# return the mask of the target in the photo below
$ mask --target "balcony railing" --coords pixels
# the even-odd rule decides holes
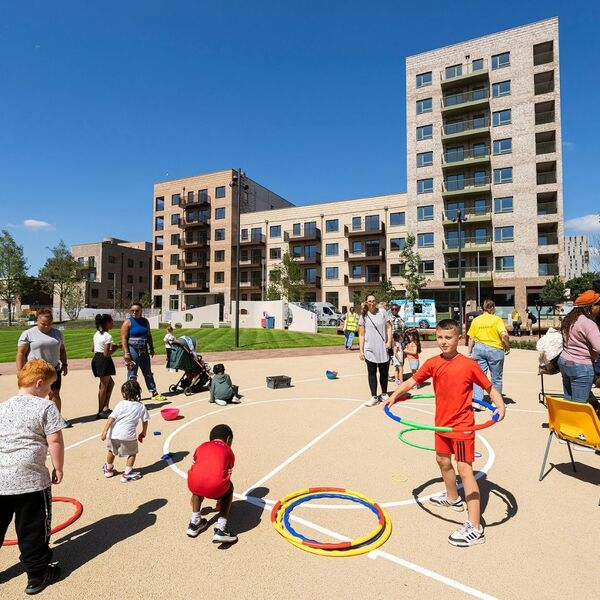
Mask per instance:
[[[287,242],[303,241],[316,240],[321,240],[321,229],[314,227],[303,227],[299,232],[289,231],[284,231],[284,241]]]
[[[321,276],[317,276],[306,278],[303,281],[305,287],[310,287],[321,288]]]
[[[482,236],[478,237],[464,237],[460,246],[462,250],[478,250],[485,246],[490,247],[491,243],[491,237],[487,236],[485,237]],[[443,250],[458,251],[459,247],[459,239],[446,239],[443,243]]]
[[[192,279],[194,280],[182,281],[178,281],[177,286],[177,290],[184,290],[202,292],[208,292],[209,288],[208,284],[206,280],[198,279]]]
[[[184,208],[190,207],[195,205],[210,204],[210,196],[207,194],[190,193],[189,196],[187,193],[181,196],[180,202],[180,206]]]
[[[478,160],[489,159],[490,153],[490,148],[487,146],[479,148],[469,148],[462,150],[451,150],[443,153],[443,164],[447,164],[460,163],[473,160],[473,161]]]
[[[554,87],[554,80],[550,81],[545,81],[534,84],[534,94],[539,95],[553,92],[555,88]]]
[[[467,220],[482,220],[487,218],[491,218],[491,205],[485,205],[485,206],[474,208],[467,208],[461,209],[461,216]],[[443,221],[450,222],[455,221],[457,217],[458,209],[451,209],[445,211],[443,214]]]
[[[266,244],[266,238],[265,234],[252,234],[248,236],[239,238],[242,245],[262,244]]]
[[[485,187],[490,185],[490,175],[480,176],[481,177],[443,180],[442,191],[447,193],[458,192],[465,190],[471,190]]]
[[[457,268],[446,268],[443,273],[443,279],[453,280],[454,279],[458,280],[460,270],[460,277],[464,280],[482,280],[491,278],[492,271],[491,267],[481,267],[478,269],[475,267],[464,267],[460,268],[456,267]]]
[[[554,263],[539,263],[538,268],[538,276],[549,276],[558,275],[559,271],[558,264]]]
[[[538,246],[554,245],[558,244],[558,235],[555,233],[538,233]]]
[[[321,252],[315,252],[313,253],[301,254],[297,255],[291,254],[294,260],[301,264],[321,264]]]
[[[445,70],[440,72],[440,77],[442,84],[448,83],[461,78],[466,78],[475,75],[486,75],[488,70],[486,60],[480,60],[478,61],[460,65],[459,69],[449,73]]]
[[[180,219],[178,223],[179,228],[182,229],[186,227],[203,226],[210,226],[210,217],[203,217],[205,218],[189,219]]]
[[[536,155],[544,154],[553,153],[556,151],[556,141],[548,141],[546,142],[540,142],[536,143]]]
[[[195,258],[191,259],[181,258],[177,260],[177,265],[179,269],[188,269],[192,268],[195,269],[208,268],[209,266],[207,258]]]
[[[178,247],[183,249],[184,248],[189,248],[199,246],[205,246],[210,245],[210,240],[206,237],[194,237],[190,238],[181,238],[178,243]]]
[[[540,185],[553,184],[557,182],[556,171],[552,171],[550,172],[538,172],[536,176],[537,178],[537,184]]]
[[[558,210],[557,209],[557,202],[539,202],[537,205],[537,215],[540,216],[557,214]]]
[[[260,289],[263,287],[262,280],[258,279],[252,279],[243,281],[245,280],[240,281],[240,288],[247,289]]]
[[[550,51],[534,53],[533,60],[535,66],[549,63],[553,62],[554,58],[553,52],[551,49]]]
[[[382,280],[385,275],[384,273],[370,273],[368,274],[361,274],[360,276],[346,275],[344,279],[345,279],[345,285],[358,285],[373,284],[377,284]]]
[[[385,224],[381,221],[374,223],[361,220],[360,223],[354,223],[350,226],[346,225],[344,230],[345,232],[345,236],[364,235],[383,235],[385,232]]]
[[[535,124],[538,125],[546,124],[555,122],[555,110],[550,110],[548,111],[535,112]]]
[[[253,255],[245,257],[242,255],[240,262],[240,266],[243,267],[254,266],[258,266],[262,264],[263,258],[261,255]]]
[[[345,261],[358,261],[362,260],[381,261],[385,260],[385,248],[368,248],[357,251],[346,250],[344,254],[345,254]]]
[[[462,133],[466,133],[480,129],[489,128],[490,124],[489,118],[485,117],[484,118],[480,118],[465,120],[458,122],[444,124],[442,131],[443,135],[448,136],[457,135]]]
[[[489,90],[485,89],[479,89],[445,96],[441,99],[441,105],[443,109],[449,108],[476,101],[489,99]]]

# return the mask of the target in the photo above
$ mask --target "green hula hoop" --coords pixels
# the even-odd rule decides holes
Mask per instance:
[[[438,432],[453,432],[453,428],[449,427],[430,425],[423,424],[410,421],[402,418],[401,423],[412,429],[431,431]]]
[[[420,427],[410,427],[399,432],[398,436],[399,440],[408,445],[415,448],[425,450],[431,451],[435,451],[435,448],[433,447],[420,444],[410,441],[403,436],[409,432],[416,431],[423,431],[424,429]]]
[[[414,394],[406,398],[402,398],[402,400],[421,399],[435,399],[435,394]]]

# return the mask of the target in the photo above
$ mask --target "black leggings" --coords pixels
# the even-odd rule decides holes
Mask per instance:
[[[372,362],[365,359],[368,372],[368,379],[371,395],[373,396],[377,396],[377,370],[379,370],[379,378],[381,389],[383,394],[387,393],[388,380],[389,366],[389,362],[377,363]]]

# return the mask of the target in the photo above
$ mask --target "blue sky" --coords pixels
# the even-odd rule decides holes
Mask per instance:
[[[557,15],[560,20],[560,34],[565,216],[572,232],[590,232],[597,225],[589,215],[600,209],[596,180],[600,119],[590,116],[600,96],[597,62],[600,55],[600,8],[593,2],[415,2],[240,1],[203,2],[168,0],[86,2],[27,0],[0,5],[0,74],[3,85],[0,120],[3,142],[0,146],[0,221],[24,247],[33,273],[44,263],[50,247],[63,238],[68,245],[99,240],[106,234],[131,240],[151,239],[152,184],[157,181],[239,166],[252,178],[297,204],[405,191],[405,56]]]

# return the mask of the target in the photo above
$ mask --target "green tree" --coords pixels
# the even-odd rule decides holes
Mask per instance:
[[[420,297],[420,291],[427,283],[427,279],[419,273],[420,256],[415,249],[416,239],[413,233],[407,235],[404,247],[400,255],[400,259],[404,266],[404,278],[406,282],[406,297],[413,305],[414,311],[414,300]]]
[[[559,275],[555,275],[547,280],[541,292],[541,297],[544,302],[550,305],[555,309],[557,305],[564,301],[566,288],[564,283]]]
[[[80,283],[75,283],[69,286],[64,295],[63,301],[65,311],[71,320],[77,320],[82,309],[85,305],[85,287]]]
[[[40,270],[38,276],[44,286],[49,293],[58,295],[59,301],[59,321],[62,321],[62,314],[65,296],[70,292],[72,287],[83,279],[82,272],[77,263],[74,259],[65,243],[61,240],[56,246],[50,249],[52,255]]]
[[[25,286],[27,274],[27,265],[22,246],[18,245],[10,233],[3,229],[0,234],[0,299],[6,303],[8,308],[8,317],[9,325],[12,324],[12,317],[13,307],[17,299],[20,298]]]
[[[600,279],[600,273],[596,272],[587,272],[578,277],[569,280],[565,282],[565,287],[570,289],[570,298],[574,300],[578,296],[585,291],[592,288],[592,283],[596,280]]]
[[[152,296],[150,292],[146,291],[142,295],[139,300],[139,301],[142,305],[145,308],[151,308],[153,304],[153,300]]]
[[[281,262],[275,265],[270,277],[270,282],[267,291],[267,300],[283,300],[291,302],[299,301],[303,300],[305,288],[302,271],[300,266],[287,251],[283,256]]]
[[[376,298],[379,303],[383,303],[387,306],[390,305],[392,300],[396,299],[399,294],[395,287],[389,278],[384,275],[377,287],[373,292]]]

